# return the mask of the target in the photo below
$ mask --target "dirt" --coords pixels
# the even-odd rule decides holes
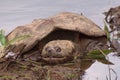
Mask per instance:
[[[93,62],[92,60],[88,61],[84,60],[76,60],[68,63],[62,64],[52,65],[48,65],[44,63],[39,62],[31,60],[22,60],[18,59],[20,60],[1,60],[0,65],[0,80],[81,80],[82,76],[85,72],[85,70],[89,68],[92,64]]]

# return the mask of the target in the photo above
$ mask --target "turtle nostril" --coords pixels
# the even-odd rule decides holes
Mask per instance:
[[[52,53],[52,50],[49,46],[45,48],[45,51],[48,53]]]
[[[49,49],[49,47],[47,47],[46,46],[45,51],[48,51]]]
[[[48,50],[48,53],[52,53],[52,50]]]

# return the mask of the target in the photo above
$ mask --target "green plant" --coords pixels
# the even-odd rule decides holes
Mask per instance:
[[[104,22],[104,31],[105,31],[107,36],[107,40],[110,41],[110,33],[107,25],[105,21]]]
[[[109,64],[113,65],[114,64],[107,59],[107,55],[111,52],[113,51],[111,50],[101,50],[101,49],[97,47],[97,50],[93,50],[88,53],[85,57],[87,59],[95,59],[100,62],[104,64]]]
[[[72,73],[68,73],[66,76],[68,80],[71,80],[76,77],[76,75]]]
[[[105,55],[106,55],[110,53],[111,52],[113,51],[111,50],[102,50],[102,52],[100,51],[101,50],[94,50],[90,51],[87,55],[86,58],[93,59],[101,59],[105,58]],[[104,52],[102,53],[106,54],[104,55],[101,53]]]
[[[0,45],[1,43],[0,50],[0,58],[4,56],[8,50],[10,45],[14,44],[15,42],[23,40],[31,36],[29,35],[21,35],[14,38],[10,40],[7,40],[6,36],[5,35],[5,31],[4,30],[0,30]]]
[[[5,31],[4,30],[0,30],[0,42],[2,46],[6,46],[7,43],[5,42],[7,42],[5,36]]]

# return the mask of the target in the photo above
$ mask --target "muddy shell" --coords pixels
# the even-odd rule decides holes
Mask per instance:
[[[16,28],[10,33],[7,35],[7,39],[10,40],[18,36],[23,35],[29,34],[30,36],[29,38],[22,40],[19,41],[13,44],[16,45],[15,51],[16,49],[17,51],[22,53],[20,54],[27,53],[34,51],[38,51],[39,49],[39,53],[37,54],[41,54],[44,46],[49,42],[55,40],[68,40],[73,42],[77,47],[75,47],[78,52],[80,52],[80,54],[81,55],[85,55],[81,53],[88,52],[94,48],[95,48],[95,45],[99,43],[102,43],[102,45],[97,45],[99,48],[99,46],[103,46],[104,47],[100,47],[104,49],[105,48],[104,45],[106,44],[106,40],[107,41],[105,32],[98,26],[93,22],[91,20],[80,14],[72,13],[68,12],[65,12],[61,13],[52,17],[50,17],[47,19],[38,19],[34,20],[31,24],[23,25],[25,26],[20,26]],[[21,46],[19,45],[25,45],[24,49],[22,48],[18,48]],[[96,43],[91,45],[92,42],[93,44],[96,40]],[[90,48],[87,47],[89,46]],[[90,47],[89,45],[90,43]],[[22,49],[22,51],[20,50]]]

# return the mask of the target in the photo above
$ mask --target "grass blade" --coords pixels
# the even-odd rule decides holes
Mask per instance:
[[[110,35],[108,27],[105,21],[104,23],[104,31],[105,31],[107,36],[107,40],[110,41]]]
[[[2,46],[6,46],[7,42],[6,41],[5,32],[2,30],[0,30],[0,42]]]
[[[95,59],[102,59],[106,57],[102,54],[101,55],[101,51],[99,50],[94,50],[90,51],[87,55],[86,58]],[[111,50],[102,50],[102,53],[103,51],[106,56],[108,54],[113,51]]]
[[[8,40],[8,44],[14,44],[15,42],[23,40],[31,36],[29,35],[22,35],[17,37],[16,37],[9,41]]]

